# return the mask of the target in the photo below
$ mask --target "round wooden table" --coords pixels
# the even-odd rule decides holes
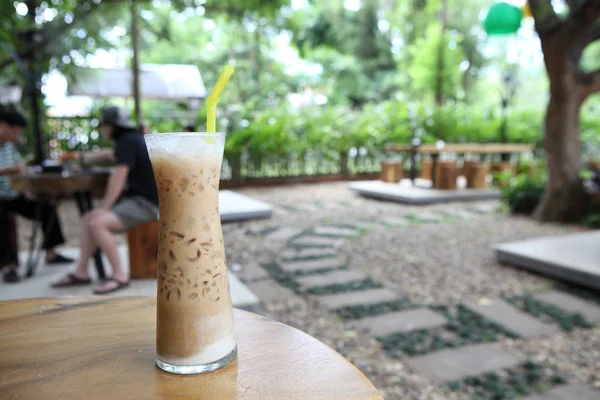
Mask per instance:
[[[201,375],[175,375],[164,372],[155,366],[155,329],[156,299],[124,297],[90,297],[86,298],[48,298],[0,302],[0,399],[183,399],[222,400],[245,399],[270,400],[304,400],[321,399],[334,400],[383,399],[378,392],[362,373],[338,353],[307,334],[283,324],[245,311],[235,310],[234,315],[239,355],[237,360],[221,370]]]
[[[57,195],[64,195],[91,192],[96,189],[105,189],[110,175],[110,170],[106,169],[100,169],[98,170],[93,170],[73,172],[62,172],[26,174],[12,176],[10,180],[13,189],[20,192],[27,192]]]
[[[42,196],[48,195],[61,198],[67,196],[73,195],[76,199],[79,211],[81,215],[93,208],[92,199],[92,192],[105,189],[110,175],[110,169],[102,168],[74,172],[30,173],[11,176],[10,181],[11,187],[15,190],[22,193],[29,192]],[[40,259],[41,251],[36,255],[33,247],[35,242],[36,227],[34,223],[31,237],[32,237],[28,259],[26,276],[33,276]],[[95,263],[99,279],[104,279],[106,276],[100,251],[98,249],[94,255]]]

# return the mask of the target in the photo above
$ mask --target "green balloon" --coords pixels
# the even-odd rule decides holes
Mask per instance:
[[[498,35],[513,34],[517,32],[520,27],[523,16],[522,11],[517,6],[503,2],[498,2],[491,6],[483,23],[484,29],[488,35]]]

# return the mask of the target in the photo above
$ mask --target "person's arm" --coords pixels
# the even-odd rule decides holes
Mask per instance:
[[[19,163],[9,167],[0,169],[0,176],[18,174],[22,172],[24,167],[21,163]]]
[[[115,160],[114,149],[109,148],[105,148],[97,151],[75,152],[69,152],[63,153],[60,157],[61,160],[64,161],[72,159],[73,160],[78,161],[85,165],[90,165],[94,164],[114,162]]]
[[[124,187],[125,182],[129,172],[129,167],[125,165],[117,165],[113,170],[109,178],[103,201],[101,208],[106,210],[110,210],[117,200],[122,192]]]
[[[110,148],[102,149],[96,151],[90,151],[79,153],[78,157],[83,164],[95,164],[109,162],[114,162],[115,158],[114,153],[114,149]]]

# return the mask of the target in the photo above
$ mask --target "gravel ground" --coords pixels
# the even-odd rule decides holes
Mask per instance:
[[[501,296],[509,296],[549,289],[554,281],[495,263],[492,247],[497,243],[572,231],[574,227],[538,224],[530,219],[491,213],[461,220],[419,224],[398,228],[379,228],[348,241],[340,251],[348,255],[351,267],[369,272],[375,280],[397,290],[415,303],[446,305]],[[363,199],[350,192],[345,182],[264,188],[243,188],[236,191],[268,202],[275,206],[275,215],[269,220],[223,225],[229,265],[272,261],[283,244],[266,240],[262,236],[247,234],[252,230],[272,226],[286,226],[307,229],[323,223],[349,223],[353,220],[416,213],[461,210],[482,204],[500,204],[496,202],[462,203],[415,207]],[[379,343],[372,338],[357,334],[333,314],[307,299],[291,299],[264,305],[267,315],[310,334],[337,350],[357,366],[380,390],[386,399],[464,399],[464,394],[449,392],[412,373],[402,360],[393,360],[384,354]],[[600,328],[558,334],[548,339],[528,340],[509,340],[508,344],[535,360],[553,365],[572,382],[585,383],[600,389],[600,374],[597,367],[600,359]],[[59,209],[68,244],[76,246],[80,220],[73,203],[65,202]],[[284,206],[310,203],[311,211],[291,211]],[[21,224],[19,232],[22,241],[28,233],[27,224]],[[315,207],[319,202],[326,208]]]

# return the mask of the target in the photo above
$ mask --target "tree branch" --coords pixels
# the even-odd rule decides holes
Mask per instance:
[[[584,32],[585,32],[597,22],[600,20],[600,1],[596,0],[588,0],[582,3],[576,8],[572,8],[566,23],[568,26],[569,31],[568,36],[575,39]]]
[[[549,34],[553,31],[562,26],[562,22],[561,21],[554,11],[550,0],[529,0],[529,4],[534,18],[536,30],[540,36]]]
[[[594,93],[600,92],[600,69],[591,72],[587,72],[579,71],[576,77],[577,81],[580,86],[580,93],[579,98],[580,104],[589,96]]]
[[[581,35],[577,38],[576,38],[569,51],[569,54],[574,65],[578,65],[583,52],[586,47],[593,42],[600,39],[600,21],[587,30],[584,35]]]

